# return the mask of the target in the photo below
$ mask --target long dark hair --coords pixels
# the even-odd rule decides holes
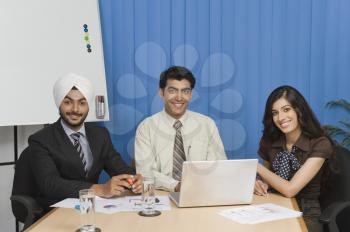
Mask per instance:
[[[328,138],[333,147],[333,150],[330,159],[325,161],[325,168],[322,176],[321,187],[322,190],[328,188],[328,181],[331,175],[338,172],[338,164],[336,158],[336,154],[335,143],[325,131],[322,127],[311,108],[301,93],[296,89],[290,86],[284,85],[286,86],[281,86],[272,91],[267,100],[263,120],[264,129],[263,130],[263,135],[260,142],[260,152],[265,153],[265,155],[270,148],[272,143],[279,139],[280,137],[285,135],[276,127],[273,121],[272,112],[272,107],[275,102],[281,98],[285,98],[291,105],[294,109],[298,117],[298,121],[302,132],[304,134],[310,138],[318,138],[324,136]]]
[[[303,96],[298,90],[290,86],[284,85],[286,86],[281,86],[272,91],[267,100],[263,120],[264,129],[263,130],[263,135],[260,144],[262,150],[269,149],[270,145],[284,135],[276,126],[273,121],[272,111],[272,107],[275,102],[281,98],[285,98],[291,105],[296,112],[302,133],[311,138],[317,138],[326,135],[321,125],[315,115]]]

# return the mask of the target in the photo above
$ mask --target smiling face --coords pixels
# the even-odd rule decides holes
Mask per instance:
[[[273,121],[276,126],[280,130],[288,137],[292,138],[296,138],[301,134],[301,130],[300,125],[298,120],[298,116],[295,110],[289,102],[283,97],[273,103],[272,108],[272,115]]]
[[[185,79],[179,80],[172,79],[168,79],[166,85],[164,89],[159,89],[159,94],[163,100],[164,102],[164,107],[166,112],[172,117],[176,119],[179,119],[186,111],[190,100],[192,96],[192,94],[191,85],[189,81]]]
[[[61,104],[59,108],[60,113],[61,117],[67,126],[71,128],[73,130],[78,131],[81,127],[85,120],[88,114],[89,109],[87,100],[86,99],[79,90],[70,90],[70,92],[66,95]]]

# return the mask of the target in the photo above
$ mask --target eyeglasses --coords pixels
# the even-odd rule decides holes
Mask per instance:
[[[182,93],[180,94],[186,95],[190,95],[192,91],[192,89],[190,88],[185,88],[180,90],[175,88],[171,87],[170,86],[167,90],[166,88],[167,93],[171,95],[174,95],[179,93],[179,91]]]

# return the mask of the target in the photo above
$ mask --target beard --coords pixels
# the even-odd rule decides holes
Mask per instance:
[[[88,114],[88,113],[85,114],[81,113],[69,112],[63,113],[60,111],[59,113],[62,119],[68,127],[69,127],[74,130],[75,129],[79,129],[81,127],[85,120]],[[76,116],[81,117],[79,121],[71,121],[69,117],[69,116],[73,115]]]

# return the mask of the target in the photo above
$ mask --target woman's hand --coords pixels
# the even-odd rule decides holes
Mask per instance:
[[[268,185],[261,180],[256,180],[254,188],[254,194],[261,196],[265,196],[267,195]]]

